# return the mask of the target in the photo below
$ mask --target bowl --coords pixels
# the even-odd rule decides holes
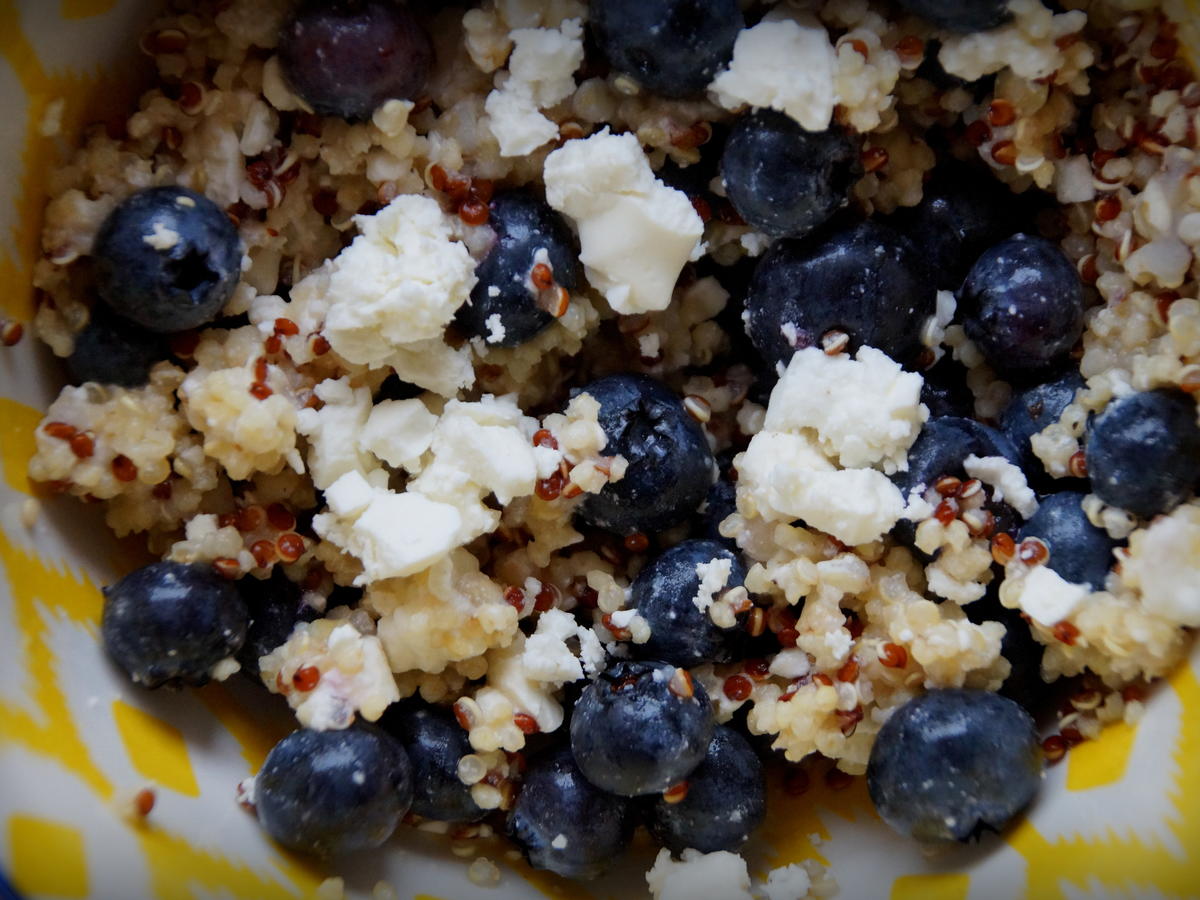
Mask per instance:
[[[497,841],[464,842],[403,827],[383,849],[325,864],[292,855],[273,844],[235,799],[238,783],[258,770],[273,742],[293,728],[291,717],[239,679],[179,693],[149,692],[133,686],[105,657],[98,642],[99,587],[138,563],[142,550],[110,537],[95,509],[52,495],[26,477],[35,427],[63,381],[59,366],[29,334],[0,351],[0,869],[24,898],[266,898],[338,896],[337,876],[354,896],[459,900],[539,897],[620,898],[642,895],[654,848],[638,843],[623,870],[596,883],[576,884],[530,870]],[[845,785],[816,767],[802,796],[774,777],[768,821],[747,856],[753,875],[793,861],[816,860],[836,878],[841,897],[931,900],[1200,896],[1200,652],[1155,689],[1140,723],[1110,725],[1048,769],[1040,799],[1022,820],[999,839],[927,855],[883,826],[872,809],[862,778]],[[110,121],[132,105],[147,75],[135,41],[150,15],[140,0],[11,0],[0,5],[0,110],[8,124],[0,135],[0,318],[28,326],[33,312],[32,268],[38,257],[43,203],[49,175],[88,123]],[[499,865],[500,883],[483,887],[473,880],[462,847]],[[1200,4],[1171,5],[1189,40],[1200,17]],[[134,810],[152,798],[153,808],[143,817]]]

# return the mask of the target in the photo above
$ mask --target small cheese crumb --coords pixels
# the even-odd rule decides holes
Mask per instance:
[[[209,675],[212,680],[219,682],[224,681],[241,670],[241,665],[234,657],[226,657],[215,664],[210,670]]]
[[[504,341],[506,334],[506,330],[503,324],[499,313],[494,313],[485,319],[485,325],[487,329],[486,342],[491,343],[498,344]]]
[[[777,868],[769,872],[767,880],[762,889],[763,900],[802,900],[807,896],[812,885],[808,872],[799,864],[794,864],[783,867]]]
[[[179,233],[165,226],[162,222],[154,222],[152,233],[143,237],[143,242],[158,251],[166,251],[176,246],[181,239]]]
[[[562,850],[568,848],[569,842],[564,834],[559,834],[551,841],[551,847],[557,850]]]
[[[707,612],[712,605],[717,595],[728,583],[732,570],[732,562],[729,558],[720,557],[696,565],[696,574],[700,581],[696,594],[692,599],[696,607],[702,614]]]
[[[703,223],[685,194],[667,186],[656,178],[635,134],[614,135],[606,128],[586,139],[570,141],[547,157],[544,168],[547,201],[551,207],[567,216],[576,225],[581,245],[580,260],[584,263],[589,283],[603,293],[614,311],[624,314],[661,310],[668,307],[677,278],[703,233]]]
[[[726,851],[705,854],[693,849],[684,849],[679,862],[672,859],[670,851],[664,848],[659,853],[651,870],[645,876],[654,900],[695,900],[699,898],[720,898],[724,900],[753,900],[746,863],[740,856]]]
[[[836,55],[825,27],[808,15],[798,20],[769,16],[763,22],[741,32],[736,39],[732,61],[728,69],[717,76],[710,87],[718,102],[727,109],[736,109],[745,104],[776,109],[787,114],[809,131],[823,131],[829,126],[836,100],[834,80]]]
[[[1040,565],[1030,570],[1023,580],[1017,602],[1022,611],[1043,626],[1050,627],[1070,617],[1090,594],[1089,587],[1068,582],[1048,566]]]
[[[1021,469],[1001,456],[979,457],[971,453],[964,461],[964,469],[969,477],[979,479],[993,488],[993,500],[1004,501],[1026,519],[1035,514],[1039,506],[1035,493],[1028,485],[1024,474]]]
[[[1135,532],[1131,539],[1129,554],[1122,567],[1122,578],[1126,584],[1140,589],[1142,601],[1147,610],[1172,622],[1189,627],[1200,627],[1200,506],[1192,504],[1181,507],[1169,515],[1158,519],[1144,530]]]

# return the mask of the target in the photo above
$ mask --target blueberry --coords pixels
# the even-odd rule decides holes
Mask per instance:
[[[928,419],[908,452],[908,471],[894,473],[892,480],[906,497],[917,487],[923,492],[944,475],[967,479],[964,463],[967,457],[973,455],[979,457],[1001,456],[1016,464],[1019,458],[1016,450],[1004,435],[995,429],[971,419],[949,416]],[[1016,514],[1006,503],[988,500],[986,507],[996,518],[996,531],[1008,531],[1016,525]],[[901,519],[892,533],[905,544],[911,546],[915,538],[915,525],[907,519]]]
[[[948,162],[939,165],[931,182],[925,186],[922,202],[916,207],[898,212],[893,222],[920,247],[934,282],[939,289],[957,290],[974,262],[984,251],[1016,230],[1011,212],[1016,196],[987,172],[975,167]]]
[[[701,612],[694,601],[700,586],[697,565],[728,559],[732,570],[723,590],[744,584],[746,571],[736,555],[719,542],[708,540],[687,540],[669,549],[640,571],[632,586],[631,603],[650,626],[651,636],[645,644],[633,645],[638,655],[685,667],[729,658],[724,632],[715,625],[707,612]]]
[[[1173,389],[1160,389],[1131,395],[1112,402],[1095,420],[1087,440],[1086,463],[1093,490],[1106,503],[1145,519],[1168,512],[1188,498],[1200,478],[1200,429],[1197,425],[1197,405],[1186,393]]]
[[[627,847],[635,825],[628,800],[602,791],[583,776],[568,748],[559,748],[530,760],[520,793],[508,817],[507,833],[524,851],[531,865],[571,879],[593,879],[610,867]]]
[[[206,684],[212,666],[239,651],[247,632],[247,609],[234,585],[205,564],[187,564],[163,561],[144,566],[102,590],[105,597],[100,630],[108,653],[135,681],[151,689],[167,683]]]
[[[703,853],[722,851],[737,852],[748,840],[751,834],[764,820],[766,809],[766,788],[763,767],[757,755],[745,738],[728,726],[716,726],[703,762],[687,777],[687,793],[681,801],[672,803],[661,797],[654,800],[648,814],[648,827],[657,840],[678,856],[685,848],[693,848]]]
[[[924,380],[920,400],[929,410],[931,417],[953,416],[963,418],[972,418],[974,414],[974,396],[966,381],[966,370],[950,356],[946,355],[931,368],[922,373]]]
[[[1012,443],[1020,455],[1021,468],[1028,473],[1044,473],[1044,465],[1032,451],[1031,438],[1049,425],[1057,421],[1065,408],[1073,401],[1076,391],[1086,386],[1084,380],[1077,371],[1071,370],[1057,379],[1033,386],[1015,394],[1000,418],[1000,429]]]
[[[297,730],[283,739],[271,750],[255,782],[255,802],[259,821],[275,841],[294,851],[326,856],[377,847],[389,838],[409,808],[413,793],[411,766],[402,745],[375,727],[356,726],[342,731]]]
[[[115,316],[100,304],[93,307],[90,322],[75,338],[74,349],[65,362],[74,383],[94,382],[129,388],[140,387],[148,381],[150,368],[156,363],[171,356],[168,346],[162,337]]]
[[[1002,373],[1022,375],[1043,371],[1065,357],[1079,337],[1083,326],[1084,291],[1077,270],[1058,246],[1043,238],[1016,234],[987,250],[975,261],[960,290],[958,312],[967,333],[991,364]]]
[[[773,237],[803,237],[830,218],[834,212],[848,203],[850,190],[861,174],[859,147],[844,129],[836,125],[822,132],[808,132],[789,116],[769,109],[760,109],[743,115],[734,126],[725,145],[721,168],[728,199],[747,223]]]
[[[531,273],[539,261],[549,266],[554,284],[573,292],[580,283],[580,266],[575,238],[565,220],[541,200],[524,190],[497,194],[490,204],[489,225],[495,234],[495,242],[476,268],[477,281],[468,303],[459,308],[456,322],[467,335],[484,338],[490,344],[512,347],[528,341],[555,320],[538,303],[539,288],[531,282]],[[488,321],[499,324],[503,337],[494,340],[491,335],[495,329]]]
[[[625,797],[661,792],[685,779],[703,760],[713,731],[713,719],[706,692],[684,672],[664,662],[617,662],[584,689],[574,709],[569,733],[574,757],[585,777],[599,788]]]
[[[1007,0],[900,0],[901,5],[910,12],[921,17],[936,27],[959,33],[971,33],[992,29],[1008,21],[1011,17]]]
[[[1045,648],[1032,634],[1019,609],[1008,609],[999,602],[998,591],[1002,578],[997,576],[988,586],[985,596],[964,606],[964,612],[970,621],[977,624],[987,621],[995,621],[1005,626],[1005,633],[1001,643],[1001,654],[1010,664],[1010,671],[998,693],[1018,703],[1034,715],[1038,714],[1048,694],[1048,685],[1041,679],[1040,670]]]
[[[382,727],[402,743],[412,767],[414,789],[411,812],[428,819],[449,822],[473,822],[486,815],[472,799],[469,787],[458,777],[458,765],[462,757],[473,752],[465,732],[448,708],[413,701],[389,707],[381,722]]]
[[[589,21],[598,46],[613,68],[631,77],[647,90],[669,97],[685,97],[701,93],[732,57],[734,43],[745,22],[736,0],[589,0]]]
[[[700,506],[713,479],[713,457],[703,430],[687,413],[678,397],[660,382],[642,375],[615,375],[596,380],[582,389],[601,405],[598,421],[606,436],[605,455],[621,454],[629,464],[623,479],[604,487],[599,493],[586,495],[578,510],[582,521],[619,535],[640,532],[652,534],[682,522]]]
[[[921,258],[914,244],[895,230],[879,223],[864,222],[842,230],[823,240],[780,240],[765,254],[756,268],[746,301],[747,329],[753,343],[770,366],[787,365],[796,349],[819,344],[824,333],[836,330],[849,334],[851,351],[862,345],[875,346],[902,364],[911,364],[923,349],[919,338],[922,325],[935,308],[935,290],[923,273]]]
[[[973,455],[980,457],[1002,456],[1015,464],[1019,461],[1018,453],[1009,440],[998,430],[971,419],[948,416],[928,419],[910,449],[908,455],[908,470],[897,473],[891,478],[905,494],[917,485],[932,486],[941,476],[968,477],[963,466],[967,457]]]
[[[236,656],[244,671],[256,678],[259,673],[259,659],[285,643],[298,623],[311,621],[317,617],[317,611],[304,601],[300,587],[276,569],[266,581],[245,576],[236,583],[248,611],[249,621],[245,641]]]
[[[718,542],[731,549],[736,549],[736,543],[720,534],[719,526],[728,516],[736,512],[736,485],[726,477],[720,477],[710,486],[699,516],[699,524],[697,530],[700,536],[705,539]]]
[[[241,270],[241,243],[236,229],[226,214],[209,199],[188,189],[170,186],[145,189],[131,195],[114,209],[99,228],[92,253],[95,267],[97,292],[102,300],[120,316],[153,332],[170,333],[198,327],[215,319],[235,289]]]
[[[933,690],[910,701],[894,712],[878,733],[870,755],[867,774],[868,790],[877,811],[894,830],[923,842],[967,841],[989,831],[998,832],[1032,801],[1040,785],[1042,773],[1041,752],[1034,721],[1016,702],[983,690]]]
[[[429,35],[405,4],[391,0],[304,0],[282,29],[279,45],[279,59],[285,76],[295,91],[319,114],[364,121],[388,99],[414,100],[420,95],[433,65],[434,50]]]
[[[1119,543],[1108,536],[1106,531],[1093,525],[1089,520],[1081,505],[1085,495],[1081,493],[1062,492],[1045,497],[1041,502],[1037,511],[1020,530],[1019,538],[1037,537],[1046,545],[1050,554],[1046,564],[1068,582],[1090,585],[1093,590],[1103,589],[1106,575],[1113,565],[1113,550]]]

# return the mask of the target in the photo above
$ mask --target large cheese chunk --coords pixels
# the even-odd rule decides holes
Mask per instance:
[[[631,134],[612,135],[606,128],[586,139],[571,141],[549,155],[543,168],[548,204],[574,222],[580,239],[582,261],[590,284],[602,292],[615,312],[627,314],[666,309],[681,270],[693,253],[703,233],[703,223],[685,194],[663,184],[655,177],[636,137]]]

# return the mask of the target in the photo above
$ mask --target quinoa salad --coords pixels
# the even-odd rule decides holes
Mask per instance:
[[[743,857],[770,805],[765,772],[780,767],[800,793],[810,770],[837,784],[862,775],[882,821],[923,848],[995,839],[1037,796],[1044,770],[1113,721],[1136,722],[1154,685],[1184,660],[1200,618],[1200,299],[1199,90],[1175,24],[1145,0],[488,0],[468,5],[408,0],[206,0],[171,4],[140,40],[157,76],[124,123],[95,127],[50,181],[32,332],[63,360],[66,384],[39,424],[29,476],[54,492],[101,504],[114,534],[139,537],[157,560],[106,587],[100,635],[113,661],[147,691],[249,677],[263,705],[287,703],[298,722],[255,777],[228,790],[282,847],[325,858],[379,847],[411,826],[469,837],[504,835],[533,868],[584,881],[617,867],[638,828],[662,849],[644,880],[655,900],[796,900],[837,895],[837,872],[805,861],[753,882]],[[472,882],[495,883],[499,870],[483,856],[469,865]]]

